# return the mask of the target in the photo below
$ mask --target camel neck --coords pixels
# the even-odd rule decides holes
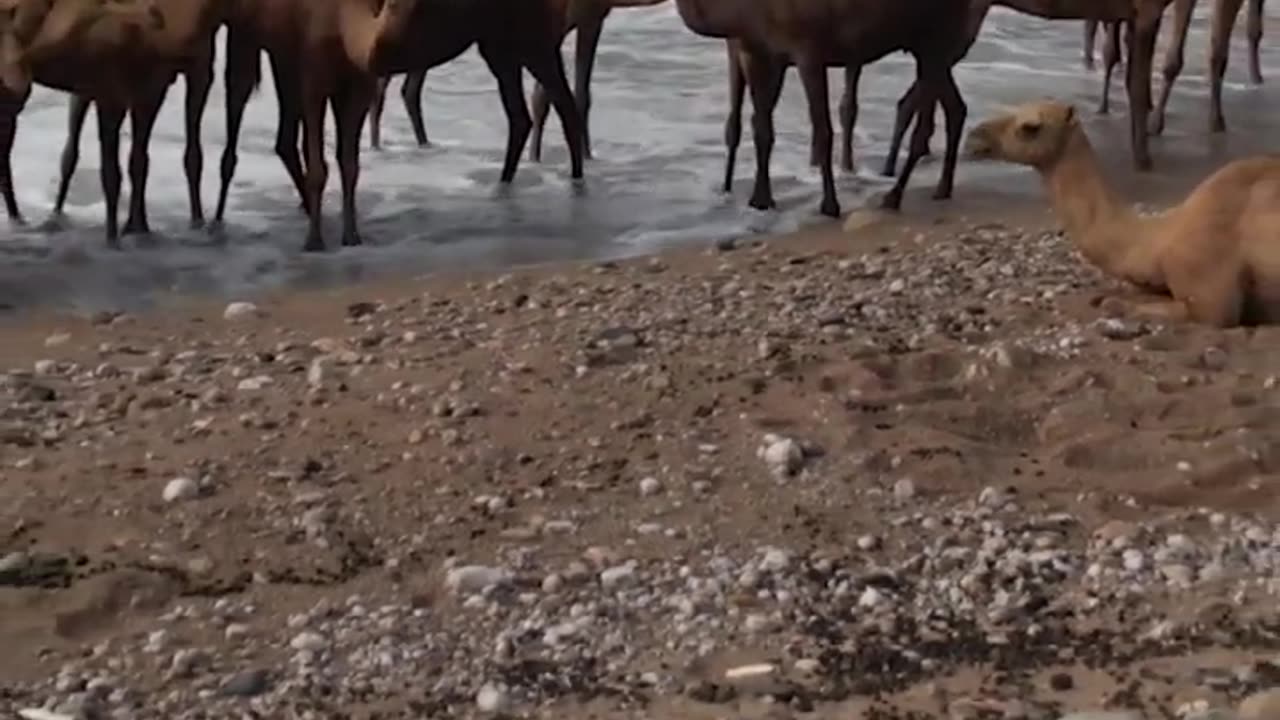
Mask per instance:
[[[1128,202],[1116,193],[1102,173],[1097,157],[1086,135],[1077,127],[1071,133],[1056,163],[1041,169],[1042,177],[1056,214],[1064,225],[1068,235],[1086,258],[1105,272],[1145,285],[1162,286],[1163,282],[1147,241],[1151,221],[1140,217]]]

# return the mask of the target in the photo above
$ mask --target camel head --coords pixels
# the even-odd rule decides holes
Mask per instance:
[[[1079,125],[1073,106],[1063,102],[1048,100],[1020,105],[986,120],[971,129],[965,142],[965,156],[977,160],[999,160],[1041,168],[1051,165],[1058,159],[1072,133],[1078,131]]]

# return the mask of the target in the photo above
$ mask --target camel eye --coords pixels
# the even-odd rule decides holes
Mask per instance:
[[[1021,137],[1025,139],[1033,139],[1038,136],[1041,129],[1041,124],[1038,122],[1027,122],[1020,125],[1018,131]]]

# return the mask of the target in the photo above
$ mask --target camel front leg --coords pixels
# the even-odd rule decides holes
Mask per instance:
[[[359,174],[359,138],[375,88],[373,82],[360,78],[351,82],[345,91],[331,99],[331,106],[336,122],[337,159],[339,167],[343,200],[342,213],[343,229],[342,246],[360,246],[362,242],[357,225],[356,197]]]
[[[1247,35],[1249,43],[1250,75],[1251,82],[1255,84],[1263,84],[1263,79],[1260,57],[1260,45],[1263,35],[1264,11],[1264,0],[1249,0],[1247,20]]]
[[[146,210],[146,188],[149,172],[149,144],[156,120],[167,91],[170,80],[166,80],[143,93],[141,99],[132,106],[129,112],[132,128],[130,149],[129,170],[131,187],[129,215],[123,230],[124,234],[136,234],[149,235],[151,231]]]
[[[822,181],[822,198],[819,212],[829,217],[840,217],[840,207],[836,193],[832,166],[833,130],[830,115],[829,92],[826,65],[822,58],[816,54],[796,58],[796,66],[803,82],[809,109],[809,113]]]
[[[754,50],[747,53],[749,85],[753,106],[752,128],[756,157],[756,172],[753,190],[749,203],[750,207],[760,210],[769,210],[776,206],[771,187],[770,165],[775,136],[773,117],[782,89],[786,65],[781,59]]]
[[[304,111],[301,89],[303,81],[302,74],[291,60],[282,59],[279,55],[271,55],[271,61],[275,82],[279,112],[275,151],[291,180],[300,199],[298,208],[308,213],[309,203],[302,160],[299,151],[299,131],[302,125]]]
[[[846,172],[852,173],[855,169],[853,153],[854,131],[859,110],[858,99],[858,89],[861,71],[861,65],[848,65],[845,69],[845,85],[840,105],[840,114],[842,138],[841,157],[841,168]]]
[[[738,149],[740,145],[742,128],[742,113],[747,85],[747,78],[735,45],[732,41],[725,41],[728,60],[729,109],[724,126],[724,139],[726,150],[726,162],[722,187],[722,191],[727,194],[731,193]]]
[[[305,180],[306,200],[309,218],[308,233],[303,250],[307,252],[317,252],[325,250],[322,228],[322,200],[327,181],[328,167],[324,155],[324,125],[326,110],[326,97],[318,88],[312,87],[304,78],[302,114],[305,148]]]
[[[119,160],[120,133],[126,112],[125,106],[111,101],[100,100],[96,103],[101,159],[100,177],[103,189],[105,210],[106,244],[110,249],[120,249],[118,221],[118,207],[122,175]]]
[[[1222,94],[1225,75],[1228,64],[1231,37],[1243,0],[1218,0],[1212,19],[1210,45],[1210,78],[1211,88],[1210,131],[1216,133],[1224,132],[1226,128],[1225,117],[1222,106]]]
[[[12,150],[16,137],[19,116],[26,103],[29,93],[16,95],[0,87],[0,193],[3,197],[9,219],[11,224],[20,227],[26,224],[16,200],[16,194],[13,183],[11,159]]]
[[[426,130],[422,109],[422,96],[427,70],[416,70],[407,73],[402,84],[401,94],[415,137],[418,146],[423,148],[431,146]]]
[[[49,225],[51,230],[58,226],[57,219],[62,217],[71,179],[78,165],[80,140],[84,124],[92,102],[88,97],[72,93],[68,106],[68,128],[66,141],[60,157],[60,177]]]
[[[1088,71],[1093,71],[1095,66],[1095,39],[1099,21],[1095,19],[1085,19],[1083,26],[1084,43],[1083,50],[1083,62],[1084,68]]]
[[[213,57],[212,38],[210,38],[207,55],[185,71],[186,92],[185,101],[185,137],[184,166],[188,188],[190,216],[188,225],[193,229],[203,228],[205,221],[201,187],[203,173],[202,126],[204,114],[212,84],[213,69],[212,65]]]
[[[908,156],[901,173],[894,186],[885,196],[882,202],[883,209],[896,211],[900,209],[903,196],[911,175],[919,161],[927,152],[929,141],[935,129],[934,108],[938,101],[940,88],[943,81],[940,69],[927,67],[917,58],[917,84],[919,95],[915,124]]]
[[[1102,97],[1098,110],[1099,114],[1105,115],[1109,114],[1111,90],[1115,68],[1121,60],[1120,35],[1122,23],[1118,21],[1106,22],[1106,37],[1103,51],[1104,73]]]
[[[584,158],[592,159],[590,135],[591,82],[599,44],[605,20],[610,12],[607,7],[603,12],[578,23],[575,56],[575,83],[574,94],[578,111],[582,120],[582,149]]]
[[[893,131],[882,172],[885,177],[893,177],[896,173],[897,160],[902,141],[913,117],[917,118],[927,112],[932,115],[934,108],[920,108],[918,82],[914,83],[906,90],[897,103]]]
[[[213,224],[217,228],[223,224],[230,186],[238,163],[238,143],[244,112],[255,86],[260,78],[260,49],[233,28],[228,28],[226,41],[227,55],[224,79],[226,109],[226,142],[220,164],[220,186]]]
[[[1150,120],[1150,131],[1152,135],[1161,135],[1164,129],[1167,107],[1173,87],[1184,66],[1184,52],[1190,24],[1197,0],[1175,0],[1175,21],[1173,37],[1169,41],[1163,73],[1163,82],[1153,115]]]
[[[1162,19],[1163,7],[1143,4],[1131,22],[1126,25],[1130,41],[1127,45],[1131,56],[1126,66],[1127,88],[1129,98],[1131,147],[1135,169],[1144,172],[1149,171],[1153,168],[1148,131],[1148,117],[1152,108],[1151,91],[1151,72],[1157,39]]]
[[[944,113],[946,140],[943,169],[933,199],[949,199],[953,194],[955,172],[963,133],[963,128],[967,115],[967,106],[959,91],[950,68],[948,68],[941,86],[940,98]]]

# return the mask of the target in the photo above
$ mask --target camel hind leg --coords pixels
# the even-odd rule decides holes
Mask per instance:
[[[903,195],[911,175],[919,161],[924,155],[935,128],[934,109],[939,97],[939,87],[944,79],[930,75],[928,68],[923,67],[917,59],[917,86],[919,95],[916,104],[918,111],[915,118],[915,125],[907,158],[894,186],[884,197],[882,207],[887,210],[900,210]]]
[[[1106,37],[1103,52],[1104,72],[1102,96],[1097,113],[1104,115],[1109,114],[1111,90],[1115,67],[1119,64],[1121,57],[1120,36],[1122,24],[1119,20],[1106,23]]]
[[[322,228],[322,201],[328,175],[328,167],[324,155],[324,128],[327,98],[325,94],[305,80],[301,94],[302,102],[302,122],[305,146],[305,195],[309,221],[307,238],[303,248],[305,252],[319,252],[325,249]]]
[[[753,51],[748,53],[748,75],[753,107],[752,127],[756,158],[756,172],[753,190],[749,203],[750,207],[760,210],[772,209],[775,205],[771,186],[770,167],[771,156],[775,141],[773,115],[782,90],[786,64],[780,59],[761,52]]]
[[[226,41],[227,55],[224,73],[226,111],[226,142],[220,164],[220,182],[219,193],[213,222],[215,226],[221,226],[224,220],[230,185],[238,163],[238,143],[244,112],[253,91],[260,81],[260,50],[256,45],[247,42],[233,28],[229,28]]]
[[[508,138],[500,182],[504,184],[512,183],[518,167],[519,159],[532,127],[532,123],[521,86],[521,67],[510,48],[501,43],[485,43],[480,46],[480,53],[497,81],[500,97],[508,124]]]
[[[385,102],[386,91],[390,82],[390,76],[382,76],[377,79],[368,117],[371,147],[376,150],[381,149],[381,123]]]
[[[1161,135],[1164,129],[1167,107],[1174,85],[1184,66],[1184,52],[1190,24],[1197,0],[1175,0],[1175,20],[1173,37],[1169,41],[1163,73],[1163,82],[1149,126],[1152,135]]]
[[[151,234],[146,208],[146,188],[149,172],[149,144],[156,120],[167,91],[170,81],[166,80],[153,88],[148,88],[139,102],[134,103],[129,110],[132,128],[129,167],[131,191],[129,201],[130,207],[123,234]]]
[[[78,165],[80,141],[85,121],[92,102],[88,97],[72,93],[68,106],[68,129],[66,141],[60,157],[60,173],[59,182],[51,215],[50,228],[57,226],[56,220],[62,217],[71,179]]]
[[[853,153],[854,131],[859,110],[857,93],[860,80],[861,65],[850,65],[845,68],[845,85],[839,108],[840,114],[842,138],[841,155],[841,168],[846,172],[853,172],[855,168]]]
[[[914,82],[900,98],[896,107],[894,126],[882,173],[885,177],[893,177],[896,173],[897,159],[899,154],[902,141],[913,117],[917,117],[922,112],[933,113],[933,108],[923,109],[919,107],[919,96],[918,83]]]
[[[819,212],[829,217],[840,217],[840,207],[836,193],[832,166],[833,132],[830,114],[829,91],[826,65],[822,58],[816,55],[797,58],[796,65],[803,82],[809,109],[809,113],[822,181],[822,198]]]
[[[339,95],[330,100],[336,123],[336,145],[342,192],[343,246],[360,246],[362,242],[358,229],[356,199],[359,171],[359,138],[375,87],[363,77],[349,82]]]
[[[1251,82],[1256,85],[1263,83],[1260,55],[1260,46],[1263,35],[1264,11],[1264,0],[1249,0],[1248,4],[1247,25],[1247,35],[1249,43],[1250,77]]]
[[[1215,133],[1224,132],[1226,128],[1225,117],[1222,106],[1222,94],[1225,75],[1228,63],[1231,36],[1244,0],[1218,0],[1212,19],[1210,45],[1210,130]]]
[[[423,70],[415,70],[407,73],[402,84],[401,94],[415,137],[418,147],[430,147],[430,142],[426,131],[422,108],[422,97],[427,71]]]
[[[18,119],[28,98],[28,94],[16,95],[0,87],[0,193],[3,197],[10,223],[20,227],[26,224],[16,200],[16,195],[13,183],[11,159],[12,148],[16,138]]]
[[[724,130],[724,140],[726,148],[726,162],[722,187],[723,193],[731,193],[738,149],[740,145],[742,129],[742,113],[747,85],[747,78],[735,44],[731,41],[726,41],[728,61],[729,111],[726,118]]]
[[[1083,52],[1083,62],[1084,68],[1088,71],[1093,71],[1095,67],[1095,42],[1099,21],[1094,19],[1085,19],[1083,26],[1084,43]]]
[[[299,90],[303,81],[301,71],[290,61],[273,54],[271,60],[279,110],[275,151],[300,198],[299,207],[303,212],[309,212],[310,195],[307,190],[303,162],[299,152],[299,132],[303,124],[304,111],[303,98]]]
[[[544,89],[562,124],[570,157],[571,176],[575,181],[583,178],[585,118],[575,103],[575,99],[569,86],[562,57],[556,45],[550,42],[544,43],[535,38],[533,44],[524,50],[523,65]],[[589,76],[582,76],[582,82],[589,84]]]
[[[212,84],[213,66],[213,47],[211,37],[207,57],[185,71],[186,94],[185,101],[185,132],[184,169],[187,181],[190,213],[189,224],[192,229],[201,228],[205,222],[201,187],[204,162],[202,146],[202,122]]]
[[[948,68],[941,89],[940,98],[944,113],[946,141],[943,167],[938,185],[933,195],[934,199],[948,199],[952,196],[954,185],[954,178],[964,126],[967,114],[967,106],[963,99],[955,82],[952,72]]]

